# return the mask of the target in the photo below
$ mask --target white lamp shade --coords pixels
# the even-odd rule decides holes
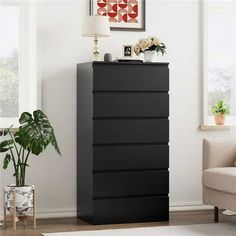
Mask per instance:
[[[82,28],[82,36],[88,37],[92,37],[96,36],[101,37],[105,37],[110,36],[110,26],[108,17],[104,16],[86,16],[83,21]]]

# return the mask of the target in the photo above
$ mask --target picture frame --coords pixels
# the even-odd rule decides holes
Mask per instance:
[[[123,45],[122,48],[122,54],[123,58],[132,58],[133,56],[133,45]]]
[[[110,23],[112,32],[113,31],[145,31],[145,27],[146,22],[145,21],[145,1],[147,0],[125,0],[127,1],[121,0],[89,0],[90,8],[89,6],[90,15],[99,15],[108,16]]]

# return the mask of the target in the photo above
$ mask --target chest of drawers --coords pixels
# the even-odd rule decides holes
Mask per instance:
[[[77,193],[78,217],[93,224],[137,222],[169,220],[169,174],[168,170],[169,166],[169,93],[169,74],[168,63],[121,63],[113,62],[109,63],[99,62],[77,64],[77,172]]]

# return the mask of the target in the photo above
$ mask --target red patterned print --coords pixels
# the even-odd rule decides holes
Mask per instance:
[[[105,8],[99,8],[97,11],[98,15],[105,16],[107,15],[107,12]]]
[[[123,9],[120,9],[118,13],[119,13],[119,17],[118,22],[123,22],[121,21],[127,22],[127,10]]]
[[[118,0],[118,6],[123,9],[126,9],[128,4],[126,4],[128,3],[122,0]]]
[[[110,22],[114,22],[133,23],[138,23],[139,4],[137,0],[97,0],[97,4],[98,8],[97,11],[97,15],[108,15],[109,19]]]
[[[102,8],[104,8],[106,5],[107,0],[97,0],[97,5]]]

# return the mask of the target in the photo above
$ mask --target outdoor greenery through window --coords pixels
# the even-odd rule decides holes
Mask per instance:
[[[20,114],[25,111],[31,112],[37,108],[38,90],[37,92],[36,53],[36,32],[34,12],[34,6],[32,1],[25,1],[1,0],[0,3],[0,128],[5,128],[13,125],[17,128],[19,115]]]
[[[236,73],[235,69],[236,63],[236,1],[215,1],[209,0],[205,2],[204,9],[204,25],[205,29],[204,34],[204,39],[205,45],[204,49],[205,59],[204,63],[205,91],[205,99],[204,124],[214,124],[211,108],[216,102],[218,100],[223,100],[225,103],[230,105],[230,116],[226,120],[226,124],[235,124],[235,118],[236,114],[235,110],[236,100]]]
[[[0,54],[0,117],[5,118],[13,118],[18,117],[19,113],[19,56],[20,34],[20,11],[19,7],[15,6],[0,6]]]

